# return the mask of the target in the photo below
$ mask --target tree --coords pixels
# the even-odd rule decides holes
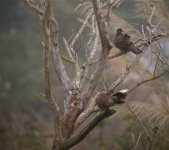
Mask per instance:
[[[142,55],[155,41],[158,41],[167,35],[156,30],[158,26],[151,23],[154,11],[153,9],[148,17],[149,25],[146,26],[147,33],[143,32],[143,38],[134,43],[137,47],[144,52],[136,57],[136,59],[130,65],[126,66],[126,70],[120,75],[116,81],[112,82],[112,84],[104,90],[95,94],[95,91],[104,71],[105,66],[109,60],[123,55],[127,53],[121,51],[113,55],[109,53],[115,49],[109,38],[109,32],[110,23],[116,16],[111,12],[118,7],[122,1],[120,0],[101,1],[97,0],[89,1],[81,1],[81,5],[86,4],[90,4],[92,12],[90,11],[77,32],[73,34],[69,40],[63,39],[68,56],[69,57],[62,56],[60,52],[61,52],[59,45],[58,23],[54,15],[52,0],[43,0],[41,9],[33,0],[23,0],[30,8],[34,12],[39,16],[41,33],[42,31],[43,40],[42,44],[44,48],[44,71],[45,93],[44,98],[48,101],[54,116],[55,137],[54,138],[52,150],[65,150],[70,148],[77,144],[86,137],[95,126],[104,119],[116,113],[112,108],[104,110],[97,109],[96,101],[98,95],[104,92],[107,93],[113,92],[125,79],[138,63]],[[51,58],[58,78],[64,90],[65,95],[64,106],[64,114],[61,115],[59,108],[52,94],[50,77],[49,64],[49,58]],[[92,27],[93,35],[90,36],[85,48],[85,61],[81,66],[79,62],[79,57],[75,45],[77,41],[83,33],[83,31],[87,26],[89,22],[92,22]],[[152,77],[148,79],[143,80],[127,91],[129,93],[144,83],[158,78],[164,74],[168,70],[168,63],[158,53],[154,52],[157,57],[157,60],[161,62],[167,66],[162,72],[156,73],[156,66]],[[63,61],[64,60],[74,65],[74,77],[71,79],[66,70]],[[137,116],[136,114],[135,116],[142,126],[150,142],[149,148],[151,148],[152,140],[147,132],[147,130]],[[89,55],[87,49],[90,48],[91,42],[93,45],[92,49]],[[133,113],[134,113],[127,100],[125,101]],[[98,47],[100,38],[101,50]],[[96,59],[94,56],[98,54]],[[88,78],[88,73],[91,76]],[[81,126],[81,128],[77,127]]]

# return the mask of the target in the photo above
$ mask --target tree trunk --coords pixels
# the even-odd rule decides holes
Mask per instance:
[[[68,150],[68,148],[66,148],[66,145],[64,143],[58,142],[55,140],[54,139],[53,145],[51,150]]]

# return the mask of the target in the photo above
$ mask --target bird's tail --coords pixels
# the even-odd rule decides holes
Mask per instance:
[[[130,52],[131,51],[137,55],[142,53],[144,51],[141,50],[137,47],[132,44],[131,44],[129,48]]]

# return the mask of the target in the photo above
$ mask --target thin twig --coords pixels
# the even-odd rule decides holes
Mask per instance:
[[[63,40],[63,41],[65,45],[65,47],[68,53],[69,57],[72,61],[74,61],[72,53],[68,43],[64,37]]]
[[[27,5],[36,13],[41,16],[42,16],[44,12],[43,12],[33,0],[23,0],[25,3]]]
[[[108,26],[109,26],[112,14],[112,11],[115,9],[121,4],[122,0],[110,0],[109,2],[109,6],[107,7],[109,7],[107,12],[106,19]]]
[[[149,141],[151,141],[151,139],[148,132],[146,128],[142,122],[132,108],[129,103],[127,99],[126,98],[126,103],[129,109],[132,113],[135,119],[139,122],[145,133]]]
[[[127,76],[134,68],[138,63],[141,56],[141,55],[137,58],[136,59],[130,66],[128,66],[121,76],[114,82],[112,83],[108,90],[110,91],[114,90],[117,86],[123,82]]]
[[[164,75],[166,72],[164,72],[160,74],[155,77],[148,79],[145,80],[139,83],[132,88],[128,90],[130,91],[128,91],[129,93],[136,89],[137,87],[141,86],[141,85],[153,80],[157,79]]]
[[[67,62],[73,64],[75,64],[73,63],[75,62],[63,55],[61,55],[61,58]]]

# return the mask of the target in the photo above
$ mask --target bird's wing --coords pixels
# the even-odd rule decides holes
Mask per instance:
[[[115,96],[119,98],[120,99],[125,99],[126,98],[126,94],[125,94],[121,92],[117,92],[112,95]]]
[[[122,33],[120,34],[116,34],[115,38],[114,39],[114,44],[118,46],[118,43],[119,45],[122,41],[123,43],[124,38],[124,34]]]

